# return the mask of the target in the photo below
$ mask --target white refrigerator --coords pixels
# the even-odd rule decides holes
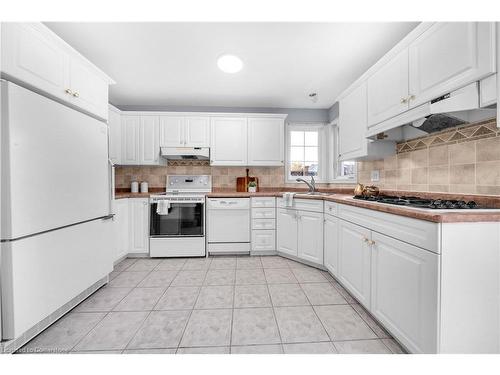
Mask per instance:
[[[112,217],[112,169],[108,161],[108,129],[107,124],[34,92],[2,79],[1,84],[1,134],[0,138],[1,168],[1,250],[0,254],[1,336],[3,340],[16,339],[58,310],[111,272],[113,264],[112,253],[113,238]]]

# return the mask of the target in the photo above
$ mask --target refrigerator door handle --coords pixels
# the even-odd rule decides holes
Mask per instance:
[[[109,193],[108,212],[108,216],[109,216],[113,217],[114,215],[113,209],[114,193],[114,188],[115,184],[114,179],[114,165],[112,161],[108,157],[109,171]]]

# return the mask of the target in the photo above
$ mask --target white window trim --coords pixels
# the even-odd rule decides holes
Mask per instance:
[[[338,158],[339,154],[339,141],[338,124],[338,120],[335,120],[328,124],[329,131],[328,136],[330,147],[332,151],[329,155],[328,165],[329,167],[329,183],[357,183],[357,170],[355,166],[354,172],[354,176],[350,177],[340,176],[340,170],[341,162]]]
[[[288,123],[287,121],[285,136],[286,157],[285,172],[285,182],[288,183],[304,184],[300,182],[296,182],[296,177],[291,178],[290,173],[290,134],[291,130],[296,129],[303,131],[318,131],[320,132],[318,145],[319,149],[318,161],[319,165],[318,176],[314,176],[317,183],[328,183],[327,156],[327,152],[328,144],[326,134],[327,127],[325,123]],[[303,176],[307,180],[308,176]]]

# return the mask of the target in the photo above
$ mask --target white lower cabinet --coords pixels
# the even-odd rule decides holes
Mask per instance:
[[[314,263],[322,265],[323,263],[323,213],[302,211],[298,211],[298,244],[297,249],[299,258]]]
[[[338,277],[339,275],[338,269],[339,253],[338,235],[339,221],[337,217],[327,214],[325,214],[323,229],[324,239],[324,265],[326,268],[333,276]]]
[[[323,265],[323,213],[281,208],[279,208],[277,218],[277,250],[282,253],[293,256],[318,265]]]
[[[133,198],[129,200],[129,252],[135,254],[149,254],[149,202],[148,198]]]
[[[277,251],[286,254],[294,256],[298,256],[298,244],[297,221],[297,214],[296,210],[286,209],[279,209],[277,216]]]
[[[433,353],[437,352],[438,296],[439,255],[378,233],[372,231],[371,238],[371,313],[383,324],[413,353]]]
[[[114,261],[117,261],[125,256],[129,253],[129,238],[128,234],[129,230],[129,205],[128,203],[129,199],[116,199],[114,202],[114,207],[115,215],[114,219],[115,235],[115,244]]]
[[[275,242],[276,240],[276,234],[275,230],[252,230],[252,239],[251,237],[252,246],[251,247],[252,251],[256,251],[260,252],[265,251],[270,252],[274,252],[276,248]]]
[[[371,235],[371,231],[365,228],[343,220],[339,220],[338,241],[339,245],[339,279],[360,303],[369,309],[370,307],[370,273],[371,251],[369,243]]]

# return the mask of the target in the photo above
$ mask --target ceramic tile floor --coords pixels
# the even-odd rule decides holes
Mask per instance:
[[[327,273],[278,256],[263,257],[229,257],[174,259],[124,259],[110,275],[110,282],[22,348],[19,352],[69,353],[261,353],[403,353],[397,342]]]

